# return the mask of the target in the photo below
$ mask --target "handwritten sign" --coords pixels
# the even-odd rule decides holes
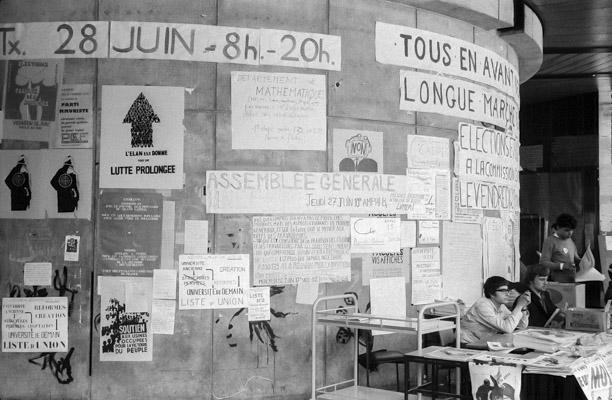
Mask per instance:
[[[470,208],[466,208],[461,206],[459,186],[459,182],[457,178],[452,178],[452,222],[465,223],[481,224],[484,217],[484,213],[482,209]]]
[[[0,24],[0,31],[2,35],[3,46],[0,46],[0,59],[73,58],[104,58],[108,56],[108,43],[109,21],[67,21],[65,22],[43,22]]]
[[[515,187],[519,187],[520,154],[518,138],[510,132],[506,132],[465,123],[459,123],[458,134],[458,140],[454,142],[455,152],[455,166],[454,171],[456,175],[479,181],[497,183]]]
[[[518,211],[520,207],[519,187],[511,186],[459,177],[457,180],[457,185],[458,209],[499,210]]]
[[[440,247],[420,247],[418,248],[413,248],[411,252],[412,272],[412,304],[425,304],[441,298],[441,289],[442,279],[440,265]]]
[[[68,305],[66,297],[46,297],[42,298],[2,298],[2,352],[68,352]]]
[[[512,98],[486,86],[454,78],[414,71],[400,70],[400,103],[399,107],[401,110],[436,113],[461,118],[471,119],[494,124],[518,132],[519,126],[519,106]]]
[[[410,279],[410,270],[409,255],[403,251],[406,250],[401,248],[399,252],[381,252],[363,255],[362,260],[362,285],[366,286],[370,285],[370,279],[396,277],[404,277],[407,283]]]
[[[430,168],[437,169],[449,169],[449,157],[450,153],[449,146],[449,140],[445,138],[417,135],[407,135],[407,164],[408,168],[421,168],[426,169]]]
[[[248,321],[270,321],[270,287],[265,286],[263,287],[250,287],[248,294]]]
[[[418,229],[419,233],[418,236],[418,240],[419,244],[435,244],[439,243],[440,227],[439,221],[419,221]]]
[[[401,244],[401,231],[399,218],[351,218],[350,222],[351,230],[351,253],[396,252],[400,250]]]
[[[194,309],[212,309],[241,308],[247,306],[247,292],[249,285],[249,254],[233,254],[229,255],[179,255],[179,310]]]
[[[411,176],[361,173],[339,173],[256,171],[209,171],[207,173],[207,186],[206,207],[208,213],[233,214],[258,213],[296,214],[405,214],[411,219],[435,219],[435,203],[434,172],[419,170]]]
[[[51,286],[52,264],[49,262],[30,262],[24,264],[24,285],[31,286]]]
[[[340,36],[267,29],[262,29],[260,40],[260,65],[275,65],[291,67],[315,68],[319,69],[340,71],[341,67],[341,40]]]
[[[275,216],[273,217],[253,217],[253,229],[252,235],[253,241],[254,275],[253,284],[258,285],[297,284],[303,282],[318,283],[349,281],[351,276],[349,247],[350,243],[349,219],[341,216]]]
[[[518,103],[520,98],[520,83],[518,69],[508,61],[496,53],[473,43],[425,30],[409,27],[389,24],[377,21],[375,42],[376,50],[376,61],[385,64],[390,64],[457,76],[492,86]]]
[[[231,71],[232,135],[232,149],[305,150],[326,150],[326,92],[324,75],[255,72],[251,71]]]

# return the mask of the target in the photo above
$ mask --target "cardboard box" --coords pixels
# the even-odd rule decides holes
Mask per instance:
[[[607,331],[610,327],[610,321],[609,308],[607,307],[604,309],[571,308],[566,311],[566,329],[571,330],[575,330],[595,332],[600,332]]]
[[[577,283],[568,283],[548,282],[546,288],[550,295],[551,299],[556,306],[561,309],[565,309],[567,303],[567,307],[585,308],[585,284]]]

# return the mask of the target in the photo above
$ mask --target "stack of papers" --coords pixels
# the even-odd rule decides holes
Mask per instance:
[[[548,353],[553,353],[564,347],[572,346],[582,337],[589,334],[582,332],[578,332],[554,329],[534,328],[530,328],[521,331],[515,332],[513,336],[513,342],[515,347],[524,347]]]
[[[573,366],[580,357],[580,356],[570,351],[559,351],[552,354],[544,354],[536,358],[525,363],[525,373],[546,374],[550,375],[563,376],[571,375],[573,370]]]

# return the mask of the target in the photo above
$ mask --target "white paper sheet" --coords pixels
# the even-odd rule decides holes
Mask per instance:
[[[444,221],[442,229],[442,263],[443,297],[453,299],[461,299],[468,307],[482,295],[483,276],[481,226],[474,224],[458,223]]]
[[[80,236],[74,235],[68,235],[65,237],[64,248],[64,261],[68,261],[79,262],[79,258]]]
[[[34,263],[24,263],[24,286],[50,286],[52,279],[52,263],[48,262],[38,262]]]
[[[248,290],[248,321],[270,321],[270,287],[266,286],[261,287],[250,287]]]
[[[416,247],[416,240],[417,236],[416,231],[416,221],[400,221],[401,235],[401,248],[409,248]]]
[[[176,300],[157,299],[153,299],[152,302],[151,328],[153,334],[166,334],[170,335],[174,334],[174,330],[176,307]]]
[[[350,222],[351,230],[351,253],[393,252],[399,251],[401,247],[401,239],[400,218],[351,218]]]
[[[406,318],[406,284],[404,278],[400,277],[398,278],[379,278],[370,280],[370,292],[371,314],[377,316],[382,316],[396,318]],[[372,331],[372,335],[385,334],[390,332],[376,331]]]
[[[315,282],[301,282],[297,284],[296,303],[299,304],[303,304],[312,305],[319,295],[319,283]]]
[[[158,299],[176,299],[177,277],[177,271],[172,269],[154,269],[153,272],[153,298]]]
[[[208,220],[185,220],[184,249],[184,254],[208,254]]]
[[[440,262],[440,247],[418,247],[411,250],[411,255],[412,273],[411,277],[412,289],[412,296],[411,303],[417,305],[431,303],[442,298],[441,289],[442,284]]]
[[[435,244],[439,243],[440,225],[439,221],[419,221],[418,240],[419,244]]]

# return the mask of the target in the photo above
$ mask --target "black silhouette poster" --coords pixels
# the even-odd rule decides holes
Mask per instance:
[[[472,389],[472,395],[475,400],[520,400],[521,380],[522,366],[497,365],[493,364],[477,364],[471,361],[469,364],[469,371],[471,379]]]
[[[364,172],[383,173],[383,133],[379,132],[344,129],[333,129],[333,171],[338,172]]]
[[[176,87],[130,86],[102,86],[102,104],[100,154],[100,188],[173,189],[183,189],[184,88]]]
[[[63,60],[9,60],[7,66],[6,83],[5,88],[6,92],[4,108],[4,127],[3,138],[8,139],[48,142],[51,134],[55,132],[56,126],[59,95],[63,78]]]
[[[111,192],[104,190],[101,195],[99,204],[98,233],[98,264],[102,275],[141,276],[153,276],[153,270],[160,267],[162,227],[162,214],[163,206],[161,194],[155,193]]]
[[[52,218],[76,218],[91,219],[92,171],[92,150],[84,149],[45,149],[41,150],[0,150],[0,176],[3,180],[0,184],[0,218],[20,218],[29,219]]]
[[[152,278],[127,278],[107,277],[103,280],[99,280],[99,292],[101,296],[100,325],[100,361],[152,361],[152,345],[153,337],[151,327],[151,312]],[[140,292],[144,293],[145,301],[131,301],[128,291],[132,290],[135,286]]]

